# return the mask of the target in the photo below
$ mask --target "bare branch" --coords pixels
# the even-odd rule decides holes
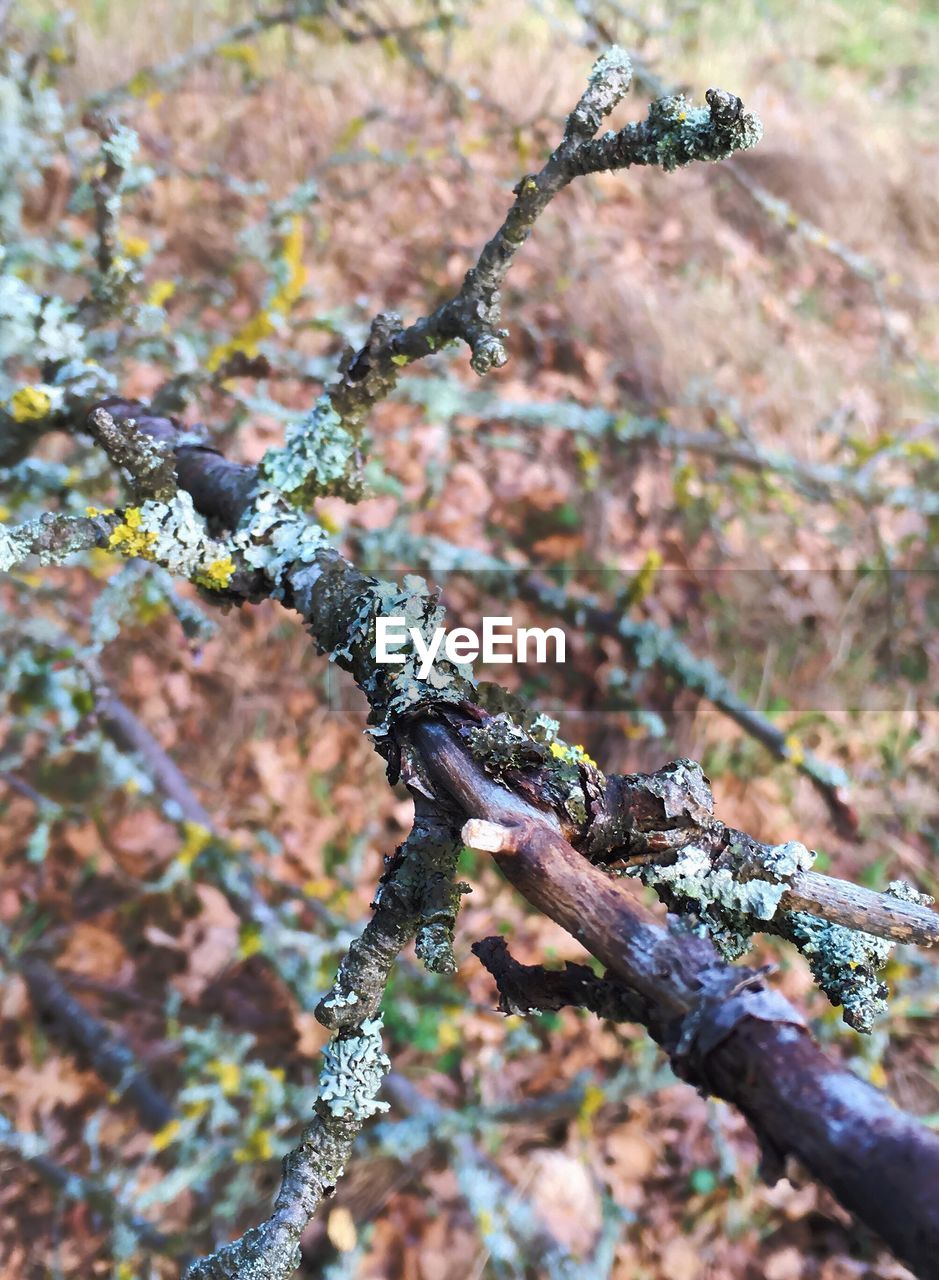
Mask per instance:
[[[567,962],[561,971],[549,970],[541,966],[521,964],[511,956],[505,938],[493,936],[474,943],[471,949],[496,981],[500,997],[499,1008],[503,1013],[525,1015],[533,1012],[555,1010],[572,1006],[589,1010],[601,1018],[613,1021],[643,1021],[647,1013],[643,1004],[631,991],[608,980],[599,978],[588,966]]]
[[[61,977],[54,968],[36,955],[24,954],[11,960],[25,981],[37,1012],[52,1024],[65,1041],[87,1058],[94,1071],[121,1097],[126,1099],[135,1109],[143,1126],[154,1132],[160,1131],[173,1117],[173,1108],[152,1083],[147,1072],[128,1047],[121,1043],[111,1031],[68,992]]]
[[[0,572],[5,572],[34,553],[43,565],[62,562],[78,551],[107,545],[111,533],[119,518],[108,514],[92,516],[74,516],[52,513],[45,513],[35,519],[15,527],[0,526]]]
[[[88,415],[87,424],[90,433],[112,461],[127,472],[132,482],[135,501],[139,503],[147,500],[168,501],[176,492],[175,458],[172,449],[163,446],[138,427],[134,418],[122,418],[118,423],[104,407],[99,406]]]

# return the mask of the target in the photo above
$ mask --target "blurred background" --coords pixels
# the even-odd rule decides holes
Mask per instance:
[[[484,670],[546,712],[607,771],[650,770],[681,754],[703,762],[722,818],[769,842],[798,838],[819,851],[819,868],[879,889],[898,875],[936,893],[939,471],[939,7],[933,2],[458,3],[207,3],[23,2],[0,6],[0,429],[21,442],[0,459],[0,520],[121,501],[108,468],[86,442],[41,431],[21,391],[45,378],[41,359],[81,359],[111,386],[206,425],[229,456],[255,463],[309,405],[380,309],[416,319],[450,295],[507,209],[513,184],[553,149],[597,53],[614,40],[636,55],[635,87],[612,121],[643,118],[649,99],[681,87],[699,102],[710,85],[736,92],[765,122],[761,146],[724,164],[579,179],[551,204],[512,270],[503,297],[511,363],[481,382],[456,348],[412,370],[372,418],[367,499],[318,501],[317,515],[354,560],[380,576],[415,571],[441,586],[451,620],[476,627],[484,613],[567,629],[567,664]],[[92,551],[64,569],[19,568],[0,584],[0,1276],[157,1277],[260,1218],[311,1101],[325,1032],[311,1012],[368,911],[383,859],[409,831],[411,806],[363,735],[365,700],[275,602],[222,614],[157,569]],[[366,1130],[345,1180],[308,1232],[301,1275],[365,1280],[582,1276],[583,1280],[794,1280],[907,1275],[817,1187],[797,1177],[766,1187],[743,1119],[676,1082],[642,1031],[564,1013],[506,1020],[470,943],[501,931],[523,962],[584,960],[576,942],[522,903],[482,857],[465,852],[460,870],[473,889],[458,920],[456,976],[433,976],[405,957],[384,1004],[392,1112]],[[814,989],[799,955],[767,941],[782,989],[810,1011],[815,1032],[906,1108],[939,1124],[939,978],[925,955],[901,949],[890,965],[891,1017],[868,1038],[855,1035]],[[74,309],[96,280],[92,188],[101,141],[81,120],[97,106],[140,136],[121,202],[120,304],[105,321],[77,328]]]

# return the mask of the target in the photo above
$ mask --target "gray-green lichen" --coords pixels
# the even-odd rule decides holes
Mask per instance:
[[[425,661],[410,634],[412,627],[420,634],[425,644],[430,644],[436,631],[444,626],[445,612],[436,593],[429,590],[424,580],[416,575],[405,575],[402,584],[372,580],[356,602],[342,641],[332,652],[333,660],[346,662],[351,665],[372,706],[373,736],[380,738],[388,734],[396,720],[432,703],[459,702],[472,694],[475,684],[471,666],[437,658],[424,678],[419,675]],[[402,618],[409,637],[398,651],[404,661],[387,665],[377,663],[376,620],[379,616]]]
[[[79,551],[86,550],[103,540],[107,533],[107,525],[102,521],[86,517],[75,517],[50,513],[45,514],[15,527],[0,526],[0,572],[6,572],[34,553],[42,565],[60,563]]]
[[[416,868],[418,879],[416,887],[419,904],[415,949],[418,958],[432,973],[454,973],[457,967],[453,952],[455,924],[463,895],[472,892],[468,883],[454,880],[462,841],[450,830],[439,831],[432,828],[425,832],[408,861]]]
[[[913,903],[923,906],[932,906],[935,900],[931,895],[919,891],[907,882],[899,879],[890,881],[885,891],[887,895],[899,900]]]
[[[804,913],[779,909],[792,876],[810,869],[816,855],[799,842],[791,841],[775,846],[763,846],[744,837],[732,841],[718,857],[703,847],[688,843],[669,864],[648,863],[626,869],[654,890],[679,917],[679,924],[710,937],[726,960],[736,960],[749,949],[755,932],[769,932],[790,940],[807,959],[816,982],[833,1004],[842,1006],[844,1021],[854,1029],[869,1034],[876,1018],[886,1010],[887,988],[877,975],[885,965],[895,945],[890,941]],[[885,892],[896,898],[927,905],[932,900],[901,881],[893,881]]]
[[[735,151],[751,148],[762,139],[762,125],[756,117],[742,110],[742,105],[736,99],[736,111],[730,95],[713,89],[709,94],[709,107],[695,107],[681,94],[656,100],[650,105],[647,122],[653,137],[654,159],[651,153],[644,162],[656,164],[668,172],[697,161],[713,162],[729,158]]]
[[[842,1005],[844,1021],[858,1032],[870,1033],[876,1019],[886,1011],[887,986],[877,975],[884,968],[894,949],[891,941],[829,922],[802,912],[787,915],[780,932],[794,943],[807,959],[814,977],[833,1005]],[[887,886],[886,894],[900,900],[929,906],[934,899],[919,892],[906,882],[896,879]]]
[[[323,1065],[320,1077],[319,1099],[328,1106],[334,1116],[351,1116],[361,1120],[389,1109],[389,1105],[376,1099],[376,1095],[391,1064],[383,1049],[381,1036],[382,1018],[378,1015],[362,1022],[357,1034],[336,1036],[323,1049]]]
[[[502,710],[464,732],[470,751],[488,773],[509,784],[511,775],[538,770],[540,791],[555,809],[562,811],[576,824],[583,825],[587,820],[587,799],[584,787],[584,772],[589,772],[599,788],[604,777],[581,746],[569,744],[558,738],[558,722],[542,714],[530,719],[527,726],[518,722],[508,711]]]
[[[788,916],[785,932],[808,961],[814,978],[833,1005],[842,1005],[844,1021],[857,1031],[869,1033],[875,1020],[886,1011],[887,986],[876,975],[885,966],[894,946],[889,941],[799,912]]]
[[[322,1007],[326,1009],[343,1009],[350,1008],[358,1004],[359,1000],[357,993],[355,991],[351,991],[344,993],[340,990],[334,989],[322,1002]]]
[[[231,546],[240,553],[247,564],[263,571],[272,583],[275,598],[282,596],[287,572],[292,565],[312,563],[316,553],[328,544],[328,537],[323,528],[297,510],[279,491],[266,487],[257,490],[240,526],[231,539]]]
[[[131,167],[139,148],[139,137],[135,131],[124,125],[117,124],[107,137],[102,140],[102,151],[121,171],[128,171]]]
[[[358,445],[352,433],[345,427],[328,394],[324,393],[305,417],[288,427],[283,448],[267,450],[258,468],[267,481],[286,495],[299,506],[307,506],[315,497],[345,489],[357,466]]]
[[[762,124],[754,114],[745,110],[739,98],[722,90],[712,89],[707,92],[707,107],[696,107],[681,94],[663,97],[651,102],[646,120],[581,143],[571,158],[570,167],[573,174],[619,169],[637,165],[652,165],[671,171],[695,162],[716,162],[758,144],[762,137]]]
[[[701,844],[685,844],[674,859],[666,863],[649,862],[627,870],[627,874],[638,875],[647,886],[652,887],[674,912],[687,916],[696,930],[709,935],[727,960],[737,959],[749,949],[754,932],[766,931],[766,925],[774,920],[793,875],[810,869],[817,855],[795,840],[768,847],[737,833],[732,833],[728,844],[718,854]]]
[[[31,365],[43,362],[80,359],[85,353],[85,336],[81,325],[74,320],[74,308],[60,298],[43,296],[5,267],[8,261],[4,248],[0,244],[0,360],[21,359]]]
[[[6,240],[20,233],[24,186],[38,186],[53,156],[64,126],[64,114],[61,102],[55,89],[43,84],[24,54],[9,45],[0,52],[0,238]]]
[[[668,902],[669,906],[693,917],[695,927],[710,936],[726,959],[736,960],[749,949],[753,933],[774,918],[786,888],[785,882],[759,878],[740,880],[729,866],[715,866],[712,856],[705,848],[692,844],[684,847],[674,861],[666,865],[648,864],[631,870]]]

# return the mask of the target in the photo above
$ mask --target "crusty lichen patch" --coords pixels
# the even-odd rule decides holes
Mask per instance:
[[[186,491],[179,491],[168,501],[149,501],[139,506],[125,509],[122,520],[113,530],[109,539],[110,548],[125,557],[137,557],[158,563],[171,573],[188,578],[210,589],[221,590],[229,585],[235,569],[229,547],[209,536],[204,520],[195,510],[191,496]]]

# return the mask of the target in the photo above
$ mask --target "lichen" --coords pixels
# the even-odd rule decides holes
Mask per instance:
[[[650,104],[647,123],[653,138],[654,157],[650,154],[645,163],[655,163],[667,172],[697,161],[713,162],[729,158],[735,151],[751,148],[762,139],[762,125],[756,117],[743,111],[737,99],[737,115],[733,114],[729,95],[711,90],[713,96],[708,107],[695,107],[681,94],[658,99]]]
[[[14,529],[9,529],[0,524],[0,572],[7,572],[16,564],[29,554],[29,543],[22,526]]]
[[[119,124],[111,130],[108,137],[102,140],[102,151],[110,159],[123,171],[130,170],[139,148],[139,137],[135,131],[126,126]]]
[[[263,571],[272,583],[275,598],[282,597],[288,568],[295,564],[309,565],[320,550],[328,544],[328,535],[322,527],[295,509],[282,493],[263,485],[255,493],[252,501],[231,541],[232,548],[237,550],[248,565]]]
[[[499,711],[479,725],[468,728],[465,735],[470,751],[487,772],[503,781],[510,781],[507,775],[538,770],[542,792],[554,808],[561,810],[576,824],[583,825],[587,820],[587,801],[583,780],[586,772],[600,785],[603,775],[582,746],[569,744],[557,737],[558,723],[547,716],[536,716],[526,728],[507,711]]]
[[[221,589],[229,584],[235,569],[230,547],[208,535],[204,519],[195,511],[191,496],[185,491],[178,491],[169,502],[151,500],[139,506],[125,509],[122,520],[113,530],[109,539],[111,549],[126,557],[139,557],[159,564],[171,573],[188,578],[210,589]]]
[[[886,1011],[887,986],[876,974],[886,965],[894,945],[887,940],[820,919],[802,912],[789,916],[786,933],[809,962],[813,976],[832,1004],[842,1006],[844,1021],[857,1031],[870,1033],[875,1020]]]
[[[358,1004],[358,995],[353,989],[345,993],[335,987],[332,992],[322,1001],[322,1007],[328,1009],[343,1009],[352,1007]]]
[[[458,702],[472,694],[474,687],[472,668],[465,664],[456,664],[438,656],[423,679],[420,674],[425,662],[411,634],[412,627],[428,645],[443,623],[445,614],[437,593],[429,590],[425,581],[417,575],[405,575],[400,587],[393,582],[369,580],[366,588],[353,603],[349,621],[342,627],[343,637],[332,649],[331,658],[352,668],[372,707],[370,731],[375,738],[385,738],[397,720],[433,703]],[[408,639],[397,652],[403,660],[391,665],[377,664],[376,621],[378,617],[403,617]]]
[[[50,393],[40,387],[27,385],[16,391],[10,399],[10,414],[17,423],[40,420],[48,416],[52,403]]]
[[[388,1103],[376,1099],[376,1095],[391,1064],[383,1049],[381,1035],[382,1019],[379,1015],[362,1022],[356,1035],[336,1035],[323,1049],[323,1065],[320,1077],[319,1099],[328,1106],[334,1117],[351,1116],[361,1120],[390,1109]]]
[[[354,468],[358,447],[354,436],[345,427],[328,394],[324,393],[305,417],[288,427],[284,447],[267,451],[260,463],[261,475],[298,506],[307,506],[314,498],[337,490],[347,483]]]
[[[686,845],[671,863],[664,865],[652,863],[628,870],[661,895],[672,909],[689,916],[695,930],[709,934],[726,960],[736,960],[749,949],[752,935],[761,924],[773,920],[786,889],[785,881],[777,883],[761,878],[739,880],[730,866],[715,866],[712,856],[706,849],[694,844]]]

